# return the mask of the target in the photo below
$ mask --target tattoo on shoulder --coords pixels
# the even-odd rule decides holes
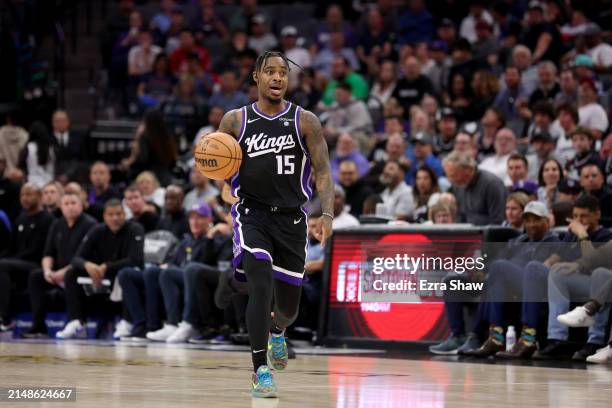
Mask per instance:
[[[319,130],[321,130],[321,124],[318,118],[315,114],[308,110],[302,109],[300,113],[300,118],[303,129],[305,134],[312,135],[312,133],[318,133]]]
[[[219,131],[233,135],[235,137],[239,136],[242,124],[242,113],[241,109],[235,109],[225,113],[223,117],[219,126]]]

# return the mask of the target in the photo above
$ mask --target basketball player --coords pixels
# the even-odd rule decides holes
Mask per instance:
[[[247,282],[249,297],[246,317],[254,368],[252,396],[257,397],[277,397],[277,390],[270,369],[281,370],[287,366],[288,356],[284,335],[285,328],[292,324],[297,316],[304,270],[307,240],[307,215],[302,207],[311,196],[311,166],[314,171],[322,208],[321,223],[317,237],[324,245],[331,232],[333,214],[334,192],[327,147],[319,120],[314,114],[284,99],[288,84],[289,60],[280,52],[264,52],[256,60],[253,78],[258,87],[259,99],[254,103],[226,113],[218,129],[237,138],[243,153],[243,160],[238,173],[231,178],[232,194],[240,199],[232,208],[234,223],[234,262],[236,278]],[[272,300],[274,300],[274,312],[271,317]]]

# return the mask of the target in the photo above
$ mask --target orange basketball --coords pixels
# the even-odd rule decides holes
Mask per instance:
[[[242,151],[240,145],[234,137],[228,134],[220,132],[213,132],[201,138],[196,147],[194,155],[196,168],[208,178],[218,180],[225,180],[230,178],[237,172],[240,167],[242,159]]]

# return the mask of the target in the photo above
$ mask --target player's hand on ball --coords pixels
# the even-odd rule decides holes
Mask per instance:
[[[332,219],[327,216],[322,216],[319,220],[318,228],[314,231],[314,235],[317,240],[321,242],[321,246],[324,247],[328,238],[332,235]]]

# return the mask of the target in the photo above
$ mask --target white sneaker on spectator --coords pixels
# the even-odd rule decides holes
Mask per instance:
[[[178,330],[178,326],[169,324],[164,324],[163,328],[152,332],[148,332],[146,335],[147,339],[160,342],[165,342],[174,332]]]
[[[188,341],[191,337],[198,333],[191,324],[187,322],[183,321],[179,323],[178,328],[174,333],[167,338],[166,343],[184,343]]]
[[[612,363],[612,346],[608,345],[605,347],[600,349],[594,354],[586,358],[586,362],[600,364]]]
[[[571,311],[567,313],[557,316],[557,320],[561,323],[569,327],[590,327],[594,322],[594,318],[587,313],[587,309],[583,306],[578,306]]]
[[[129,322],[127,320],[121,319],[117,324],[115,328],[115,330],[113,334],[113,338],[117,340],[123,337],[128,336],[129,336],[133,328],[133,325]]]
[[[67,323],[63,330],[56,333],[56,338],[63,339],[81,338],[85,338],[87,335],[85,328],[81,322],[77,318]]]

